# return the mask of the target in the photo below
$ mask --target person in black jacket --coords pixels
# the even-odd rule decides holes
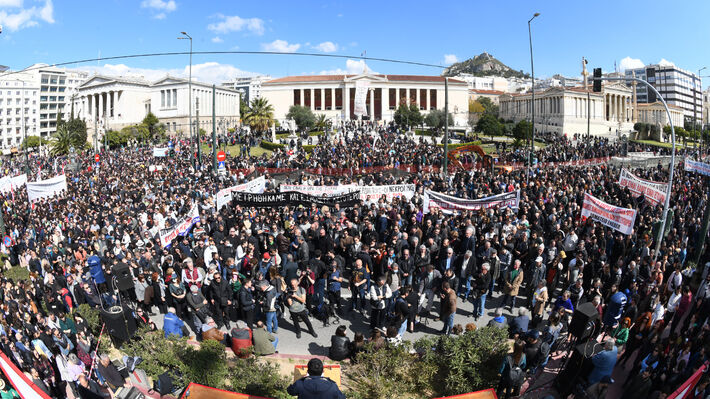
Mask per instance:
[[[490,286],[491,276],[489,272],[490,268],[489,263],[484,263],[481,268],[481,271],[477,273],[477,274],[472,281],[471,286],[471,290],[474,296],[473,304],[474,303],[473,315],[476,321],[484,314],[486,297]]]
[[[322,377],[323,369],[323,364],[321,360],[315,358],[308,361],[308,375],[296,381],[287,388],[287,392],[292,396],[296,396],[300,399],[344,399],[345,395],[340,390],[335,382],[326,377]]]
[[[331,346],[329,350],[329,357],[333,360],[342,361],[349,357],[350,345],[350,341],[346,334],[346,328],[344,325],[340,325],[336,330],[335,334],[331,338]]]
[[[253,284],[251,279],[246,279],[238,294],[239,305],[241,309],[242,318],[247,324],[250,329],[253,329],[254,316],[255,302],[252,293],[252,284]]]
[[[231,304],[231,289],[228,282],[222,279],[222,278],[219,272],[213,274],[213,278],[209,288],[211,300],[210,301],[213,307],[213,314],[215,321],[218,326],[224,325],[228,325],[229,319],[228,309]]]

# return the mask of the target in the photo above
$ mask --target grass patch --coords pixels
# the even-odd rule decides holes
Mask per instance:
[[[308,133],[308,136],[320,136],[326,134],[322,131],[313,131]],[[289,133],[282,133],[276,134],[276,138],[279,139],[281,139],[289,137],[291,135],[290,131]],[[295,134],[298,136],[299,136],[299,134]]]
[[[629,140],[632,142],[639,143],[652,146],[663,148],[668,148],[668,149],[672,148],[672,144],[670,143],[661,142],[653,140]],[[689,142],[684,146],[681,140],[676,139],[676,147],[695,147],[699,145],[694,142]]]
[[[221,146],[218,149],[218,151],[224,151],[232,156],[239,155],[241,146],[237,145],[230,145],[225,147]],[[250,152],[252,156],[260,156],[264,154],[271,155],[272,151],[268,149],[257,146],[252,147]],[[207,159],[211,160],[212,153],[210,148],[204,144],[202,148],[203,154],[203,160]]]

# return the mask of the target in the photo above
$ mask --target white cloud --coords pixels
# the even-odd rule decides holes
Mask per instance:
[[[162,20],[166,18],[167,17],[166,13],[159,13],[153,16],[154,19]]]
[[[300,44],[296,43],[290,44],[286,41],[278,39],[270,43],[262,43],[261,46],[264,51],[281,52],[292,53],[297,51],[301,46]]]
[[[444,57],[444,62],[446,65],[450,65],[459,61],[456,55],[454,54],[445,54]]]
[[[10,32],[16,31],[25,28],[39,25],[38,19],[51,24],[55,22],[53,15],[53,5],[52,0],[45,0],[44,5],[40,8],[35,6],[28,8],[22,8],[23,4],[22,0],[0,0],[0,8],[9,8],[13,10],[0,10],[0,24]]]
[[[174,0],[165,1],[161,0],[144,0],[141,4],[141,8],[151,8],[160,11],[171,12],[176,10],[177,6]]]
[[[334,43],[330,41],[326,41],[319,44],[315,46],[313,46],[313,48],[319,51],[326,53],[330,53],[338,51],[339,47],[338,44]]]
[[[373,71],[366,63],[364,60],[357,60],[347,59],[345,69],[339,68],[334,69],[330,70],[324,70],[319,72],[320,75],[325,75],[360,74],[364,72],[367,67],[367,73],[373,74],[377,74],[377,72]]]
[[[220,14],[216,15],[221,21],[207,25],[207,29],[215,33],[225,34],[231,32],[236,32],[245,30],[257,35],[262,35],[264,32],[264,21],[259,18],[242,18],[238,16],[227,16]]]
[[[210,40],[214,43],[222,43],[223,41],[223,39],[221,37],[217,36],[215,37],[214,37]]]
[[[101,66],[87,66],[79,67],[78,69],[98,74],[111,76],[140,77],[150,82],[158,80],[168,75],[183,78],[188,78],[189,74],[189,65],[182,68],[158,68],[154,69],[148,68],[133,68],[123,64],[105,64]],[[231,80],[238,76],[258,75],[256,73],[242,70],[229,64],[222,64],[215,62],[207,62],[200,64],[193,64],[192,69],[192,76],[194,81],[217,84]]]
[[[632,69],[643,68],[645,65],[642,60],[633,58],[632,58],[628,56],[621,60],[619,66],[621,71]]]
[[[675,67],[675,65],[673,62],[669,61],[664,58],[662,58],[659,62],[658,64],[661,66],[668,66]]]

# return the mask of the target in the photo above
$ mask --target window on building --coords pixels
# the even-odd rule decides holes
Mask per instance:
[[[437,90],[435,89],[430,89],[430,110],[433,110],[437,108]]]
[[[427,108],[427,89],[420,89],[420,99],[419,104],[420,110],[426,110]]]
[[[172,95],[173,100],[172,101],[173,107],[177,108],[178,105],[177,100],[177,89],[173,89],[173,97]]]
[[[335,109],[338,110],[342,110],[343,108],[343,89],[341,88],[336,88],[335,91]]]
[[[327,110],[331,110],[332,108],[332,93],[333,89],[327,88],[329,89],[325,89],[325,104],[324,109]]]
[[[322,94],[320,89],[314,89],[314,109],[317,110],[321,110],[322,102]]]
[[[304,92],[304,103],[303,105],[307,107],[311,107],[311,100],[312,102],[311,95],[311,90],[309,89],[305,89]]]

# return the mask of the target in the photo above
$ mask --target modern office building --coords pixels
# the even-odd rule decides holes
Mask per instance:
[[[669,105],[674,105],[682,109],[686,120],[690,120],[698,113],[702,112],[702,85],[701,78],[695,73],[679,68],[672,64],[664,64],[647,65],[643,68],[629,69],[625,71],[625,76],[630,77],[634,76],[647,81],[660,93]],[[658,101],[654,92],[650,90],[644,85],[637,85],[637,97],[639,103],[653,103]]]
[[[261,89],[263,82],[264,82],[274,79],[269,75],[259,75],[255,76],[250,76],[236,77],[234,80],[222,83],[220,86],[238,91],[244,101],[251,102],[252,100],[261,96]]]

